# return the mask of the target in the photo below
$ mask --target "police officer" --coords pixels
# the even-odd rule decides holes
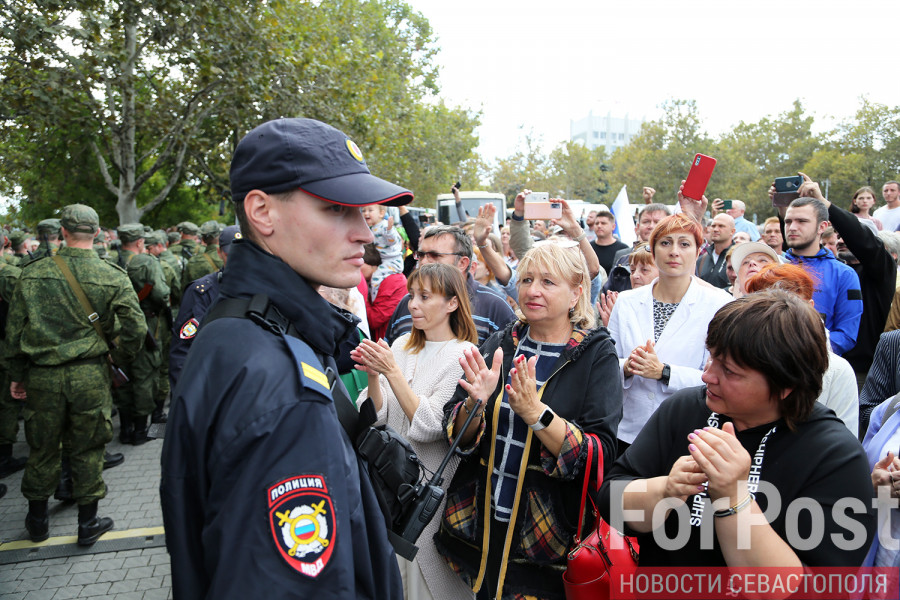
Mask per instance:
[[[191,345],[198,331],[200,323],[211,305],[218,297],[223,269],[204,276],[192,282],[185,290],[182,303],[173,324],[169,356],[169,370],[170,388],[174,389]],[[239,226],[233,225],[224,228],[219,237],[219,255],[226,266],[228,253],[234,241],[242,238]]]
[[[231,190],[243,238],[232,245],[218,300],[267,296],[270,303],[263,318],[286,322],[287,337],[244,317],[207,320],[196,338],[173,397],[163,450],[161,492],[167,546],[172,560],[173,594],[179,598],[254,598],[261,590],[277,589],[281,598],[401,598],[400,577],[376,496],[336,415],[326,373],[336,372],[333,356],[340,341],[355,332],[356,318],[324,301],[315,291],[321,285],[343,288],[358,285],[364,245],[374,239],[357,206],[379,203],[406,204],[413,194],[371,175],[356,144],[335,128],[310,119],[281,119],[258,126],[240,141],[231,164]],[[312,356],[300,370],[289,345],[292,336],[301,337]]]
[[[189,259],[184,269],[182,277],[182,289],[187,288],[190,283],[203,276],[217,271],[223,267],[224,263],[219,253],[218,237],[222,230],[222,225],[212,219],[202,224],[199,231],[204,248]]]
[[[75,204],[62,209],[62,233],[67,245],[57,254],[61,265],[49,257],[29,263],[23,269],[12,300],[7,327],[5,355],[10,371],[12,397],[25,401],[25,430],[31,451],[22,481],[22,493],[30,503],[25,525],[33,542],[49,537],[48,499],[59,484],[61,445],[70,459],[74,483],[74,497],[78,504],[78,544],[89,545],[114,526],[111,519],[97,517],[98,502],[107,492],[102,476],[104,447],[112,439],[110,384],[107,341],[119,337],[115,355],[118,360],[129,360],[138,349],[146,331],[136,295],[125,273],[97,257],[91,247],[99,225],[98,215],[91,207]],[[93,318],[78,297],[80,292],[98,318]],[[103,336],[95,329],[94,322],[99,323]]]
[[[114,391],[119,411],[120,425],[120,441],[125,444],[140,445],[148,441],[147,432],[149,419],[156,407],[156,390],[158,386],[158,375],[162,358],[160,334],[165,325],[162,318],[168,306],[169,287],[165,281],[161,265],[157,258],[145,252],[145,230],[141,224],[126,224],[117,228],[122,247],[117,260],[124,265],[140,302],[140,307],[146,318],[147,332],[143,346],[132,362],[123,367],[130,381]]]

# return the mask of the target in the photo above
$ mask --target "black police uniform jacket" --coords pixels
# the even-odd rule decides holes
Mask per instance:
[[[167,547],[171,557],[174,598],[263,598],[402,598],[399,570],[372,487],[337,417],[332,398],[309,381],[322,380],[321,366],[306,365],[302,379],[285,340],[245,318],[222,318],[203,326],[190,352],[173,399],[163,450],[161,493]],[[355,318],[334,308],[284,262],[245,240],[233,244],[219,298],[247,297],[264,292],[313,349],[334,366],[332,355],[345,336],[354,330]]]

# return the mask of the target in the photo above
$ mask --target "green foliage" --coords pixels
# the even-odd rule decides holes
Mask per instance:
[[[694,154],[701,153],[715,157],[718,162],[706,193],[709,199],[740,199],[746,201],[748,218],[755,214],[759,222],[775,214],[766,192],[775,177],[792,175],[802,171],[821,183],[832,201],[849,208],[849,199],[860,186],[869,185],[878,189],[884,181],[898,178],[900,171],[900,107],[889,107],[862,99],[857,113],[832,131],[821,134],[813,133],[814,120],[797,99],[787,110],[776,116],[767,116],[754,123],[740,122],[716,140],[705,134],[695,101],[673,100],[663,104],[663,117],[646,123],[628,145],[618,149],[608,160],[601,152],[591,156],[588,150],[571,142],[560,144],[545,156],[530,137],[526,137],[525,149],[497,161],[491,172],[492,190],[505,193],[510,200],[521,189],[564,190],[566,195],[594,202],[610,202],[623,184],[629,187],[631,203],[640,203],[640,190],[646,185],[657,189],[656,201],[673,204],[681,181],[686,177]],[[602,186],[609,181],[608,194],[591,195],[591,186],[597,182]],[[609,165],[610,172],[598,171],[600,165]]]
[[[5,143],[0,151],[0,188],[34,212],[46,202],[52,210],[74,195],[91,197],[102,216],[114,210],[122,222],[214,213],[228,189],[228,169],[234,146],[244,133],[266,120],[283,116],[308,116],[333,124],[358,141],[374,173],[432,195],[429,186],[444,186],[473,155],[479,116],[433,101],[437,91],[432,32],[426,19],[399,0],[325,0],[320,2],[225,0],[37,0],[0,4],[0,49],[5,59],[0,68],[3,84],[0,88],[0,133]],[[74,168],[77,184],[60,180]],[[49,185],[39,181],[48,172],[55,174]],[[47,145],[59,145],[57,152],[45,152]],[[179,206],[162,210],[167,199]],[[15,137],[22,128],[30,135]]]

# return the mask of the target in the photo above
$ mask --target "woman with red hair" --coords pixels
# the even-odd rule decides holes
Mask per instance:
[[[616,344],[624,387],[623,418],[618,427],[619,455],[627,448],[661,402],[677,390],[700,385],[703,367],[708,358],[705,342],[707,326],[717,310],[732,299],[725,291],[707,286],[693,277],[699,249],[702,242],[702,225],[684,213],[663,218],[652,231],[649,242],[654,261],[658,270],[658,277],[648,285],[620,293],[609,318],[608,329]]]
[[[842,420],[853,435],[858,436],[859,418],[858,394],[855,375],[852,367],[847,360],[831,352],[829,346],[828,359],[828,367],[823,377],[822,388],[818,401],[834,411],[837,416]],[[806,270],[796,264],[765,264],[760,271],[748,279],[745,285],[747,294],[770,289],[778,289],[794,293],[813,307],[813,298],[816,282]]]

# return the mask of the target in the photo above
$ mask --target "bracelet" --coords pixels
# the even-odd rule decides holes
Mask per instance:
[[[572,241],[579,242],[585,239],[587,235],[587,232],[583,230],[582,234],[572,239],[574,240]]]
[[[465,399],[463,403],[463,407],[467,415],[471,413],[471,409],[469,409],[468,404],[468,399]],[[477,404],[477,399],[476,401],[476,406]]]
[[[749,493],[746,497],[735,505],[727,509],[718,510],[713,513],[713,516],[718,518],[727,517],[735,514],[747,507],[755,500],[755,496],[753,493]]]
[[[485,249],[487,246],[487,244],[483,245],[477,245],[477,248],[481,249]]]
[[[518,217],[514,211],[511,216],[512,220],[519,221],[524,221],[524,216]]]

